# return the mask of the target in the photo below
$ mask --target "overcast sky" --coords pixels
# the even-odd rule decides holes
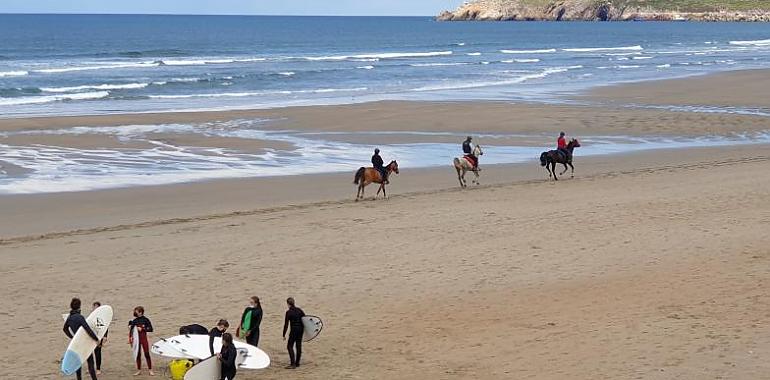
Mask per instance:
[[[0,0],[0,13],[93,13],[186,14],[301,15],[435,15],[445,9],[453,9],[463,2],[463,0]]]

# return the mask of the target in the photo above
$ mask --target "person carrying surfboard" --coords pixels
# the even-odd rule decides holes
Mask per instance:
[[[71,340],[80,328],[84,328],[88,335],[96,341],[99,342],[99,338],[90,327],[81,313],[81,300],[78,298],[72,298],[70,305],[70,313],[64,324],[63,331],[66,336]],[[97,377],[94,366],[94,359],[93,355],[90,355],[87,360],[87,365],[89,374],[92,380],[97,380]],[[76,370],[76,376],[78,380],[82,380],[82,367]]]
[[[108,335],[108,331],[106,331],[103,337],[97,346],[94,351],[95,362],[96,366],[96,374],[101,376],[102,353],[102,347],[106,342]],[[97,301],[92,303],[93,311],[102,305]]]
[[[141,375],[141,357],[143,352],[145,357],[150,376],[154,376],[149,348],[149,342],[146,333],[154,331],[151,321],[144,314],[145,310],[141,305],[134,308],[133,313],[134,319],[129,322],[129,345],[135,345],[133,333],[135,328],[138,333],[138,350],[135,358],[137,367],[137,371],[134,375],[136,376]]]
[[[224,319],[220,319],[216,326],[209,331],[209,347],[212,357],[215,353],[214,346],[214,341],[216,337],[222,337],[223,335],[229,327],[229,322]]]
[[[305,316],[305,314],[303,310],[295,306],[295,301],[291,296],[287,300],[288,309],[285,316],[285,321],[283,329],[283,339],[286,340],[286,333],[289,326],[291,327],[287,344],[287,351],[288,349],[291,364],[285,368],[289,369],[294,369],[300,366],[300,362],[302,350],[302,343],[304,331],[304,325],[301,318]]]
[[[235,378],[237,370],[236,361],[236,357],[238,354],[233,342],[233,336],[229,333],[222,333],[222,347],[220,351],[217,355],[217,357],[221,363],[221,375],[220,380],[232,380]]]
[[[256,296],[252,296],[249,301],[249,306],[245,308],[241,318],[241,322],[236,330],[236,337],[240,337],[242,335],[245,339],[247,343],[256,347],[258,346],[260,335],[260,325],[262,320],[263,314],[259,298]]]

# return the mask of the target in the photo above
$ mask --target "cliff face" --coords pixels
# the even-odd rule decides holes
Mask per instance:
[[[737,10],[731,11],[727,6],[722,10],[694,12],[689,11],[658,9],[647,7],[641,7],[638,2],[618,0],[476,0],[462,5],[454,11],[444,11],[436,19],[442,21],[595,21],[626,21],[630,20],[673,21],[687,20],[698,21],[770,21],[770,9],[744,10]]]

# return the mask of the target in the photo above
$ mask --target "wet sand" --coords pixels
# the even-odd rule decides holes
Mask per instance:
[[[59,379],[58,360],[66,345],[60,318],[72,296],[113,305],[117,313],[105,354],[104,379],[126,379],[133,373],[125,327],[133,306],[143,305],[156,328],[151,340],[175,334],[181,324],[213,325],[220,317],[236,322],[249,296],[260,295],[265,312],[260,346],[274,358],[271,369],[239,372],[239,379],[470,379],[628,379],[764,378],[768,372],[770,290],[766,279],[770,266],[770,176],[766,175],[770,157],[766,145],[670,150],[576,158],[576,177],[552,183],[536,161],[520,165],[483,166],[482,187],[459,190],[453,168],[405,169],[391,181],[389,200],[353,202],[352,173],[219,181],[86,192],[0,196],[1,298],[10,302],[0,316],[8,342],[0,351],[0,366],[9,378]],[[592,107],[511,106],[499,103],[421,104],[387,102],[364,105],[255,111],[249,115],[286,117],[277,128],[308,123],[307,130],[360,131],[385,125],[386,129],[487,132],[509,120],[513,131],[608,133],[699,135],[712,131],[765,131],[769,118]],[[293,296],[307,313],[321,316],[327,324],[319,339],[305,345],[303,368],[292,372],[281,369],[288,361],[280,335],[286,296]],[[98,118],[0,121],[0,130],[66,126],[102,120]],[[237,114],[135,115],[109,118],[116,125],[138,120],[209,120]],[[155,357],[156,368],[168,361]],[[46,350],[29,342],[46,342]],[[449,107],[459,113],[442,116]]]

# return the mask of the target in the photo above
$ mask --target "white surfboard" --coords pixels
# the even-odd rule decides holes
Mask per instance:
[[[74,374],[82,365],[95,349],[99,342],[91,338],[83,328],[80,328],[75,334],[67,348],[64,354],[61,365],[61,372],[68,376]],[[108,329],[113,317],[113,309],[108,305],[103,305],[94,310],[86,319],[87,324],[89,325],[100,341],[103,338]]]
[[[209,335],[178,335],[167,340],[173,348],[182,353],[196,359],[206,359],[210,357],[211,353],[209,347]],[[270,363],[270,358],[265,352],[256,347],[240,341],[234,340],[235,349],[245,349],[248,351],[245,359],[239,368],[250,369],[261,369],[269,367]],[[221,337],[216,337],[213,342],[214,354],[218,353],[221,349],[222,341]]]
[[[161,338],[161,339],[152,345],[150,349],[151,353],[164,357],[175,359],[197,359],[197,358],[183,353],[179,351],[165,338]]]
[[[307,342],[312,340],[318,336],[323,328],[323,321],[319,317],[307,315],[302,318],[302,322],[304,326],[304,330],[303,341]]]
[[[132,346],[133,360],[136,360],[139,355],[140,344],[139,339],[139,334],[138,330],[136,326],[132,326],[131,328],[132,338]]]
[[[184,376],[184,380],[219,380],[221,375],[221,370],[222,366],[221,363],[215,355],[202,361],[191,368]],[[242,348],[237,350],[238,354],[235,361],[236,368],[240,367],[247,357],[248,353],[247,349]]]

